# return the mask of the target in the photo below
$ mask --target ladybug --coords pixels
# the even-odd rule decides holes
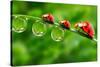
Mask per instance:
[[[71,24],[70,23],[68,20],[62,20],[61,22],[60,20],[60,24],[63,28],[67,29],[70,29]]]
[[[44,21],[49,23],[52,24],[54,23],[54,18],[52,14],[49,13],[47,14],[42,15],[42,17]]]
[[[91,38],[95,37],[94,36],[94,30],[91,24],[89,23],[91,22],[86,21],[84,22],[76,23],[75,26],[75,28],[79,27],[81,29],[86,33],[87,33],[87,35]]]

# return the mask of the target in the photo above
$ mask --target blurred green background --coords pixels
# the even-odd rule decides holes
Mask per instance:
[[[30,65],[47,64],[65,63],[79,62],[94,61],[98,60],[97,59],[97,43],[96,43],[93,41],[84,37],[69,31],[66,31],[63,40],[59,42],[54,41],[51,37],[51,32],[53,29],[53,27],[47,27],[47,30],[45,35],[41,37],[37,37],[33,35],[32,30],[32,26],[33,22],[34,21],[30,20],[26,23],[28,23],[27,28],[24,32],[20,33],[17,33],[12,31],[12,45],[11,43],[12,49],[11,47],[12,55],[12,65]],[[69,4],[51,3],[36,2],[18,1],[12,1],[11,4],[12,10],[11,14],[13,15],[14,14],[29,15],[33,16],[40,17],[44,14],[46,13],[50,13],[54,15],[56,21],[62,20],[65,19],[69,20],[73,27],[74,24],[79,21],[83,21],[87,20],[90,21],[93,26],[95,30],[95,38],[97,38],[97,8],[96,6],[88,5]]]

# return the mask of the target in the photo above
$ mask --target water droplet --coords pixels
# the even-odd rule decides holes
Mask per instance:
[[[51,33],[51,38],[55,41],[59,41],[63,40],[64,36],[64,30],[60,29],[62,28],[56,27],[54,28],[53,29]]]
[[[23,18],[15,17],[17,18],[13,18],[12,23],[12,29],[14,32],[21,33],[25,31],[27,26],[27,24],[26,20],[22,19]]]
[[[46,25],[44,24],[40,21],[36,21],[34,24],[33,22],[32,31],[35,36],[43,36],[46,32]]]

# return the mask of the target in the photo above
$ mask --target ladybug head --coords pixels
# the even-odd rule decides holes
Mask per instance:
[[[79,22],[74,25],[75,28],[82,27],[83,26],[81,22]]]

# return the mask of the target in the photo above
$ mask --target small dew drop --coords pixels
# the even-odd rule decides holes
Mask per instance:
[[[64,36],[64,30],[60,29],[62,28],[57,27],[53,28],[53,29],[51,33],[51,38],[55,41],[59,42],[59,41],[63,40]]]
[[[36,21],[34,24],[33,22],[32,31],[34,35],[39,37],[43,36],[46,32],[46,25],[44,24],[40,21]]]

